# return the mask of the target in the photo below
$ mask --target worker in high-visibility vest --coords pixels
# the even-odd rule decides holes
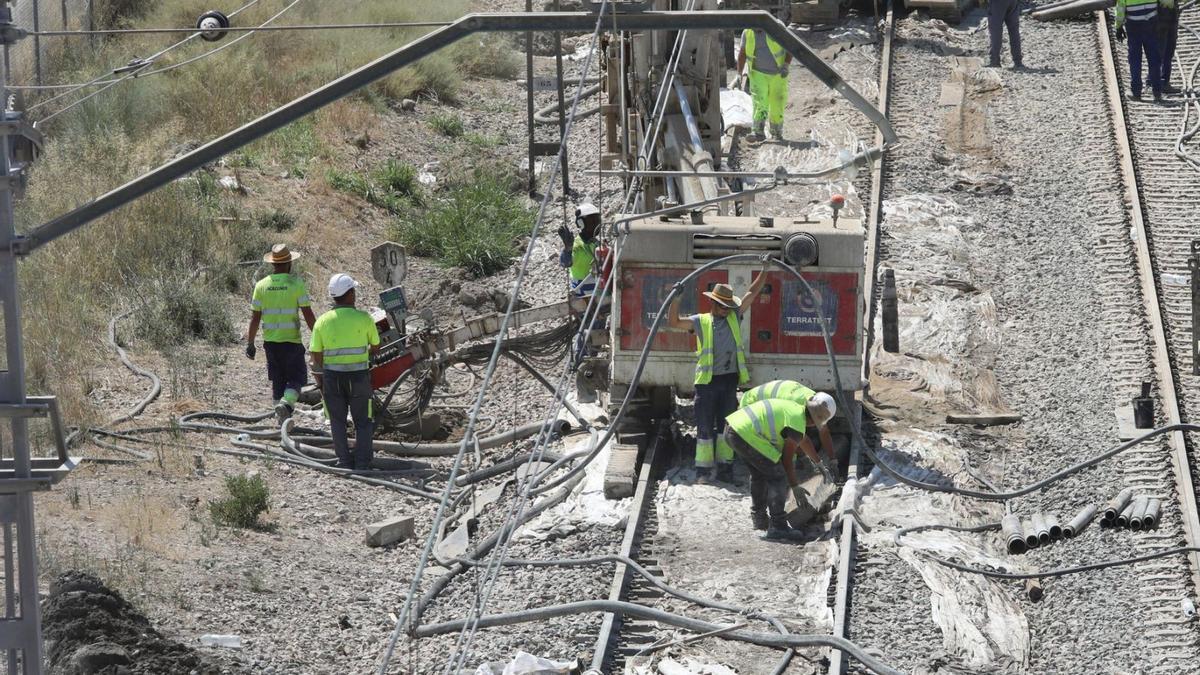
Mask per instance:
[[[730,285],[720,283],[702,294],[712,302],[711,312],[691,315],[679,315],[680,297],[676,297],[669,310],[668,321],[671,327],[692,332],[696,335],[695,402],[696,441],[695,460],[698,480],[705,481],[712,478],[716,466],[715,479],[724,482],[732,482],[733,451],[724,441],[721,433],[724,429],[726,416],[737,409],[737,387],[750,381],[740,319],[745,306],[754,300],[765,285],[769,263],[764,263],[762,269],[743,296],[735,296]]]
[[[558,233],[564,245],[559,258],[560,266],[569,270],[570,289],[573,294],[581,296],[591,295],[595,289],[597,279],[595,265],[598,242],[597,236],[601,225],[601,215],[599,209],[591,203],[583,203],[576,210],[575,215],[579,231],[578,235],[573,234],[566,225],[559,226]]]
[[[373,456],[372,436],[373,432],[372,392],[369,357],[380,349],[380,338],[375,322],[368,313],[355,308],[357,282],[348,275],[339,273],[332,276],[327,289],[335,307],[317,319],[312,335],[310,349],[314,377],[323,394],[325,410],[330,422],[331,432],[338,467],[360,471],[370,469]],[[353,419],[356,432],[355,450],[352,456],[348,447],[346,418],[348,412]]]
[[[261,326],[263,330],[263,345],[276,415],[280,423],[291,416],[301,390],[308,382],[298,313],[302,314],[311,333],[315,320],[308,292],[302,278],[291,273],[292,262],[300,256],[283,244],[278,244],[262,259],[272,265],[273,273],[257,282],[252,295],[251,316],[245,353],[252,361],[256,354],[255,339]]]
[[[751,140],[760,141],[764,139],[764,123],[769,121],[772,135],[776,140],[783,140],[783,118],[788,95],[787,80],[792,57],[772,38],[760,29],[745,29],[742,34],[741,45],[737,59],[737,79],[733,88],[740,88],[744,68],[749,65],[747,74],[753,107]]]
[[[828,394],[817,393],[804,405],[785,399],[762,399],[729,415],[724,437],[735,453],[745,461],[750,472],[751,512],[754,529],[765,530],[767,539],[796,539],[802,536],[787,523],[786,502],[789,487],[798,504],[809,497],[801,485],[795,464],[798,449],[814,467],[821,464],[812,442],[804,435],[808,424],[824,427],[836,413],[836,404]]]
[[[790,401],[806,407],[814,399],[823,405],[829,395],[817,392],[799,382],[791,380],[774,380],[755,387],[747,391],[741,398],[739,405],[745,407],[764,399],[773,399]],[[833,477],[838,468],[837,458],[833,448],[832,438],[827,424],[816,425],[823,453],[822,462],[817,468],[823,472],[831,483],[835,481]]]
[[[1156,38],[1158,6],[1170,8],[1175,7],[1175,0],[1116,0],[1114,28],[1118,40],[1128,39],[1128,59],[1130,71],[1130,95],[1133,100],[1141,101],[1143,88],[1142,71],[1142,58],[1144,53],[1149,69],[1148,81],[1156,103],[1162,101],[1162,66],[1160,61],[1162,54]]]

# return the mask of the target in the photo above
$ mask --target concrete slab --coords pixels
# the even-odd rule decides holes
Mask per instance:
[[[1118,437],[1120,441],[1127,441],[1145,433],[1146,430],[1138,430],[1135,425],[1132,405],[1125,404],[1119,405],[1115,408],[1115,414],[1118,424]]]
[[[939,106],[958,106],[962,104],[965,94],[965,89],[962,83],[947,82],[942,84],[939,102]]]
[[[614,500],[630,497],[634,494],[637,477],[638,445],[616,444],[612,449],[604,479],[604,493],[606,498]]]
[[[366,527],[366,543],[373,547],[385,546],[412,538],[415,532],[415,522],[413,517],[394,517],[371,524]]]

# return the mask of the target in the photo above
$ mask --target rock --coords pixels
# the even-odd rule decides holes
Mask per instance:
[[[415,111],[416,107],[416,101],[412,99],[403,99],[400,105],[400,108],[402,111],[409,112]]]
[[[351,143],[360,150],[364,150],[371,144],[371,139],[368,132],[364,131],[363,133],[358,135],[351,139]]]
[[[236,635],[206,634],[199,637],[199,640],[202,645],[212,647],[221,647],[235,649],[242,649],[242,641],[240,636]]]
[[[101,642],[80,647],[72,658],[72,662],[78,673],[85,675],[98,672],[110,666],[118,666],[130,663],[129,653],[121,646],[108,642]]]
[[[371,547],[385,546],[411,538],[415,532],[415,522],[413,517],[395,517],[371,524],[366,527],[366,543]]]

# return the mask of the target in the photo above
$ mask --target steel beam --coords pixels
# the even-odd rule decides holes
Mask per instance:
[[[595,28],[597,15],[589,12],[473,14],[454,22],[351,72],[89,202],[33,229],[25,237],[17,238],[0,231],[0,248],[26,254],[128,203],[349,94],[466,37],[478,32],[589,31]],[[839,92],[878,127],[886,144],[894,143],[897,138],[890,124],[882,113],[854,89],[782,23],[764,11],[705,11],[701,12],[645,12],[619,15],[620,30],[703,30],[762,29],[827,86]]]

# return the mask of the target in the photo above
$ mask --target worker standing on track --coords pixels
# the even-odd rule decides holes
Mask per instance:
[[[990,67],[1001,68],[1001,59],[1003,32],[1007,27],[1014,70],[1023,68],[1021,41],[1019,29],[1019,0],[988,0],[988,23],[990,42]]]
[[[798,539],[801,535],[788,524],[786,516],[786,499],[789,486],[798,504],[807,500],[808,495],[803,488],[795,467],[796,451],[800,450],[814,466],[820,466],[820,461],[811,442],[805,435],[806,426],[811,423],[823,428],[836,413],[836,405],[828,394],[817,394],[805,405],[782,399],[763,399],[741,408],[728,416],[724,438],[733,451],[745,461],[750,471],[751,513],[755,530],[766,530],[766,539]]]
[[[775,380],[750,389],[741,397],[740,406],[745,407],[764,399],[781,400],[790,401],[806,407],[810,419],[821,417],[825,408],[830,407],[836,410],[836,405],[830,395],[822,392],[817,392],[796,381],[788,380]],[[837,459],[834,452],[831,435],[827,424],[814,424],[817,428],[823,453],[822,462],[815,467],[822,472],[831,484],[837,483],[835,477],[838,467]]]
[[[792,57],[776,41],[761,30],[745,29],[742,35],[741,46],[737,58],[738,78],[733,88],[739,88],[744,68],[749,64],[748,77],[753,106],[751,141],[764,141],[764,123],[769,121],[772,135],[776,141],[783,141],[783,119],[788,93],[787,78]]]
[[[380,338],[374,321],[368,313],[354,308],[357,284],[349,275],[339,273],[331,276],[328,291],[336,306],[318,319],[313,329],[310,347],[314,377],[323,394],[325,410],[329,419],[338,468],[370,470],[373,455],[372,438],[373,430],[372,391],[370,371],[370,356],[379,350]],[[353,455],[349,452],[346,426],[347,411],[353,419],[356,432],[356,447]]]
[[[1158,17],[1156,23],[1156,41],[1158,45],[1160,54],[1160,82],[1163,94],[1175,94],[1180,93],[1181,89],[1170,84],[1170,76],[1176,48],[1179,25],[1179,9],[1174,6],[1159,5],[1158,10]]]
[[[563,248],[560,254],[559,262],[561,267],[569,270],[571,292],[580,296],[592,295],[596,285],[595,261],[598,242],[597,237],[601,222],[601,215],[599,209],[591,203],[583,203],[575,210],[576,222],[579,227],[579,234],[575,236],[565,224],[558,229],[558,233],[563,242]]]
[[[1162,102],[1162,65],[1160,61],[1161,52],[1156,38],[1158,9],[1160,5],[1171,8],[1175,6],[1174,0],[1116,0],[1114,28],[1118,40],[1128,39],[1128,59],[1130,70],[1131,99],[1141,101],[1143,88],[1142,73],[1142,58],[1144,53],[1149,69],[1148,83],[1151,88],[1155,102]]]
[[[260,325],[263,330],[263,344],[276,415],[280,423],[291,416],[302,388],[308,382],[298,312],[302,314],[311,333],[315,320],[305,283],[300,277],[291,273],[292,262],[300,256],[283,244],[276,244],[263,260],[273,265],[273,272],[256,283],[252,296],[252,310],[245,352],[248,358],[254,360],[256,353],[255,341]]]
[[[685,316],[679,314],[680,297],[676,297],[669,310],[669,325],[676,329],[693,331],[696,337],[695,401],[696,443],[695,463],[700,481],[711,479],[712,467],[716,466],[716,480],[732,482],[733,451],[724,441],[721,433],[725,426],[725,417],[737,409],[737,387],[750,381],[741,331],[740,318],[743,306],[753,301],[765,284],[769,263],[764,263],[762,269],[744,296],[736,297],[728,284],[716,284],[713,290],[702,293],[712,301],[712,312]]]

